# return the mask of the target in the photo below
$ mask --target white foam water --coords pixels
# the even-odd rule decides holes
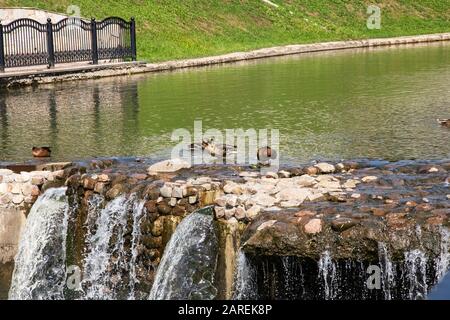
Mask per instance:
[[[332,259],[330,252],[328,251],[323,252],[320,258],[318,263],[319,271],[319,277],[321,281],[322,279],[323,284],[324,294],[324,298],[327,300],[331,300],[335,298],[336,292],[334,285],[336,278],[336,267]]]
[[[18,252],[15,261],[15,267],[12,278],[12,282],[9,294],[9,299],[17,300],[34,299],[32,300],[64,299],[64,289],[66,274],[65,262],[66,254],[66,240],[69,211],[69,207],[66,195],[66,188],[49,189],[42,195],[37,200],[31,209],[26,222],[25,228],[21,236]]]
[[[233,299],[238,300],[250,300],[257,299],[258,296],[257,291],[256,275],[256,271],[252,265],[251,265],[243,251],[239,251],[238,256],[236,268],[236,272],[234,284],[234,292]]]

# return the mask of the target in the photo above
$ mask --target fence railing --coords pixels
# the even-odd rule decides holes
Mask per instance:
[[[133,17],[129,22],[117,17],[110,17],[98,22],[94,19],[87,21],[76,18],[66,18],[54,24],[49,19],[43,24],[31,19],[18,19],[6,25],[0,24],[0,72],[6,68],[32,66],[47,64],[50,68],[59,63],[90,61],[95,65],[100,60],[136,60],[136,32],[135,21]]]

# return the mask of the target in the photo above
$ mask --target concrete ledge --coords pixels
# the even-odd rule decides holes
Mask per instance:
[[[74,64],[63,66],[59,66],[53,69],[44,69],[38,70],[29,68],[18,71],[10,71],[0,75],[0,87],[6,88],[77,80],[91,79],[114,76],[119,76],[137,74],[149,72],[157,72],[227,63],[280,56],[324,51],[387,46],[427,43],[450,40],[450,33],[373,39],[328,42],[309,44],[281,46],[261,49],[245,52],[238,52],[222,55],[192,59],[178,60],[156,63],[133,62],[117,63],[107,63],[98,65]]]

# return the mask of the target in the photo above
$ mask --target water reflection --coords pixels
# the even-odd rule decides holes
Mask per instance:
[[[439,158],[450,157],[450,130],[438,126],[435,119],[450,117],[450,45],[438,44],[405,49],[401,47],[379,50],[354,50],[287,57],[179,72],[115,78],[43,86],[0,93],[0,160],[14,161],[30,159],[32,145],[51,145],[55,160],[76,159],[100,156],[136,156],[164,157],[170,155],[170,148],[176,144],[169,139],[175,128],[193,129],[194,120],[203,120],[203,129],[250,128],[280,128],[282,161],[304,161],[314,158],[333,159],[367,157],[393,160],[411,158]]]

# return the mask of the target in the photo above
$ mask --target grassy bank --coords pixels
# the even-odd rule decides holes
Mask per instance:
[[[445,32],[450,32],[450,0],[377,0],[382,10],[381,30],[370,30],[366,27],[367,13],[367,6],[377,1],[346,0],[272,0],[280,6],[275,8],[259,0],[105,0],[101,2],[94,0],[0,0],[0,6],[16,6],[35,7],[65,13],[69,5],[79,5],[82,16],[101,18],[112,15],[127,18],[133,16],[137,19],[138,35],[138,54],[140,59],[155,61],[205,56],[286,44],[308,43],[335,40],[359,39]]]

